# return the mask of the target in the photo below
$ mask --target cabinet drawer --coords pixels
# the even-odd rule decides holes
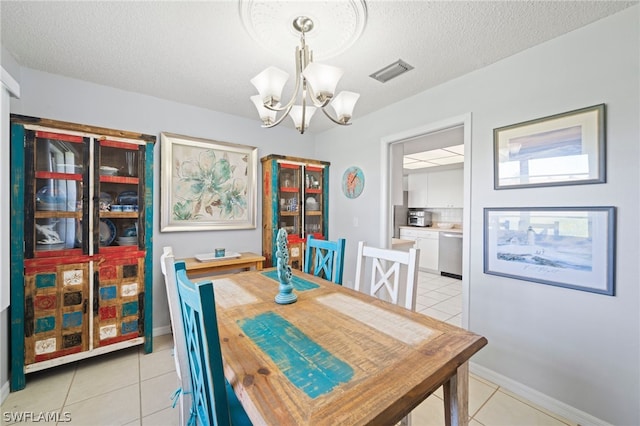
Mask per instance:
[[[414,239],[418,237],[418,232],[417,230],[402,228],[400,230],[400,237],[406,239]]]
[[[415,231],[417,237],[425,239],[435,239],[435,240],[439,239],[439,233],[438,231],[434,231],[418,230],[420,231]]]

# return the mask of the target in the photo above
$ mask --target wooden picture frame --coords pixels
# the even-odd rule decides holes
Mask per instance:
[[[494,189],[502,189],[600,183],[606,182],[605,167],[605,103],[589,107],[494,129]]]
[[[614,292],[616,232],[615,207],[539,207],[517,208],[484,208],[484,273],[613,296]]]
[[[161,140],[161,232],[217,230],[256,229],[257,184],[257,148],[255,147],[172,134],[162,132]]]

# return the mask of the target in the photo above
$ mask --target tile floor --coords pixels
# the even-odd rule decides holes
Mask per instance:
[[[153,354],[146,354],[139,348],[133,348],[27,375],[27,387],[22,391],[10,394],[0,409],[2,415],[1,424],[76,425],[89,426],[108,425],[169,426],[178,424],[178,408],[172,408],[171,396],[177,387],[172,352],[172,341],[170,335],[155,337]],[[572,423],[536,406],[477,376],[471,374],[470,381],[469,410],[471,426],[494,426],[567,425]],[[421,272],[417,300],[417,311],[459,326],[461,322],[461,281]],[[444,426],[442,391],[438,390],[412,413],[412,426]],[[59,412],[58,418],[64,420],[68,417],[71,421],[34,421],[18,422],[11,419],[11,415],[30,413],[34,416],[48,415],[53,412]]]

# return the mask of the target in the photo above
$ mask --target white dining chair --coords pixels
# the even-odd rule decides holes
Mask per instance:
[[[367,265],[370,264],[370,279],[369,294],[382,299],[404,307],[415,312],[418,273],[419,249],[412,248],[407,251],[385,249],[369,246],[363,241],[359,241],[358,246],[355,286],[356,291],[366,291],[364,283],[367,272]]]
[[[369,295],[386,300],[390,298],[392,303],[402,306],[408,310],[415,311],[418,276],[419,249],[412,248],[407,251],[385,249],[369,246],[363,241],[359,241],[358,246],[355,286],[355,290],[364,291],[364,284],[367,264],[371,262]],[[411,416],[407,415],[401,420],[400,425],[405,426],[411,426]],[[400,298],[403,293],[403,304]]]
[[[180,425],[184,426],[188,424],[190,419],[194,413],[192,413],[191,380],[189,370],[189,363],[186,349],[184,327],[181,315],[181,310],[174,264],[175,262],[172,247],[164,247],[161,257],[161,268],[165,281],[174,345],[174,358],[179,387],[176,393],[179,402],[180,416]]]

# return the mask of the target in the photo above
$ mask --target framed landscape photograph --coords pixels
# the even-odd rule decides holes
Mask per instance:
[[[484,208],[484,273],[614,296],[615,236],[615,207],[508,208]]]
[[[606,182],[605,171],[605,105],[601,104],[585,108],[494,129],[494,189],[501,189],[582,184],[602,183]]]
[[[161,133],[161,232],[182,231],[245,229],[256,229],[257,179],[257,148],[248,146],[184,136],[168,133]]]

